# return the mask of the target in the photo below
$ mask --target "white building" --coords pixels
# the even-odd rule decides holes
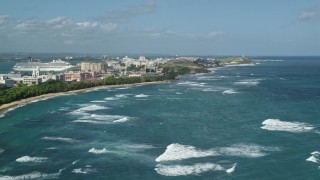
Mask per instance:
[[[10,79],[6,76],[2,75],[0,75],[0,84],[3,84],[7,87],[13,87],[14,83],[14,80]]]

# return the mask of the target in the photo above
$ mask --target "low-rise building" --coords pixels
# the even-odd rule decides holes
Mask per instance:
[[[3,84],[7,87],[13,87],[14,83],[14,80],[10,79],[6,76],[2,75],[0,75],[0,84]]]
[[[23,79],[22,83],[23,81],[23,84],[32,85],[37,85],[41,83],[42,81],[42,79],[38,77],[27,76]]]
[[[87,62],[81,62],[80,67],[81,67],[81,71],[85,71],[85,72],[89,71],[93,72],[104,73],[105,71],[105,63],[101,63]]]
[[[69,72],[65,72],[64,75],[64,80],[67,82],[75,81],[80,82],[88,80],[96,80],[97,76],[96,72],[84,72],[76,71],[78,72],[70,71]]]

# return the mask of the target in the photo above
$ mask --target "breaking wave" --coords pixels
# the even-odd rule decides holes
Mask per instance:
[[[74,143],[79,141],[71,138],[59,137],[50,137],[46,136],[40,139],[46,140],[53,141],[59,141],[61,142]]]
[[[97,172],[95,169],[89,168],[77,168],[79,169],[74,169],[73,168],[72,173],[81,174],[88,174],[92,173]]]
[[[5,150],[0,148],[0,153],[4,152]]]
[[[155,169],[156,172],[161,175],[168,176],[180,176],[193,175],[197,175],[204,172],[213,171],[225,171],[228,173],[230,173],[234,171],[235,166],[229,169],[227,169],[222,166],[218,164],[210,163],[196,163],[198,164],[190,165],[166,165],[158,164]]]
[[[202,87],[207,83],[200,83],[188,81],[184,82],[176,83],[179,85],[185,85],[197,87]]]
[[[88,115],[89,114],[85,115],[79,119],[78,120],[74,120],[73,122],[88,123],[97,124],[101,124],[116,123],[120,123],[128,121],[133,118],[127,116],[113,115],[98,115],[94,114]]]
[[[307,124],[308,123],[294,122],[281,121],[278,119],[268,119],[262,122],[262,124],[263,126],[261,128],[266,130],[275,131],[283,131],[297,133],[308,132],[315,128],[314,127],[314,126]]]
[[[70,113],[75,114],[85,114],[86,112],[90,112],[99,110],[110,109],[107,107],[96,105],[90,105],[83,107],[76,110]]]
[[[234,83],[237,85],[253,86],[256,86],[260,83],[261,79],[247,79],[249,80],[244,80],[236,82]]]
[[[137,94],[139,95],[135,95],[135,97],[140,98],[150,97],[148,96],[150,95],[141,94]]]
[[[1,176],[0,174],[0,179],[3,180],[18,180],[35,179],[51,179],[58,178],[60,174],[61,173],[55,173],[49,174],[37,172],[31,172],[33,173],[26,174],[15,176]]]
[[[174,144],[170,144],[165,151],[165,152],[155,159],[155,161],[159,162],[164,161],[171,161],[188,159],[193,158],[197,158],[213,156],[233,156],[253,158],[262,157],[267,155],[267,152],[275,151],[279,151],[280,149],[276,147],[266,147],[253,144],[238,144],[228,147],[214,148],[206,150],[197,149],[197,148],[193,146],[177,144],[178,143]]]
[[[89,102],[96,103],[103,103],[107,101],[99,100],[93,100],[95,101],[91,101]]]
[[[18,162],[23,162],[21,163],[30,162],[43,162],[49,158],[43,157],[36,157],[24,156],[22,157],[21,157],[15,160]]]
[[[315,151],[313,152],[312,152],[310,157],[305,160],[308,161],[315,163],[319,163],[320,161],[320,152],[319,151]]]
[[[195,148],[195,147],[187,145],[182,145],[177,143],[175,144],[171,144],[169,145],[164,153],[158,157],[157,157],[155,161],[159,162],[162,161],[166,161],[179,160],[193,158],[203,157],[212,156],[216,156],[218,155],[217,152],[216,152],[212,150],[200,150]]]
[[[225,94],[238,94],[238,92],[231,89],[227,90],[226,90],[221,93]]]
[[[105,148],[101,149],[91,148],[88,152],[95,154],[102,154],[110,152]]]

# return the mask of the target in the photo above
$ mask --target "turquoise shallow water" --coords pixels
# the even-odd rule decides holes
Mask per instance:
[[[212,73],[183,76],[181,80],[172,83],[164,84],[102,89],[85,93],[57,97],[28,104],[10,111],[0,118],[0,179],[42,179],[46,178],[73,179],[320,179],[319,165],[320,135],[320,115],[319,111],[320,97],[320,58],[295,57],[281,58],[257,58],[255,66],[238,66],[213,69]]]

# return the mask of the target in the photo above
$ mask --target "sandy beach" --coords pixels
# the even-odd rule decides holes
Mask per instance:
[[[112,85],[99,86],[95,87],[88,88],[70,91],[65,92],[53,93],[45,94],[38,96],[28,98],[11,102],[6,104],[0,105],[0,116],[6,113],[8,109],[13,108],[17,106],[23,105],[31,102],[34,101],[48,98],[53,97],[71,94],[80,93],[84,93],[93,90],[109,88],[118,87],[125,87],[141,85],[156,84],[168,83],[172,81],[165,80],[167,81],[161,81],[147,82],[131,84]]]

